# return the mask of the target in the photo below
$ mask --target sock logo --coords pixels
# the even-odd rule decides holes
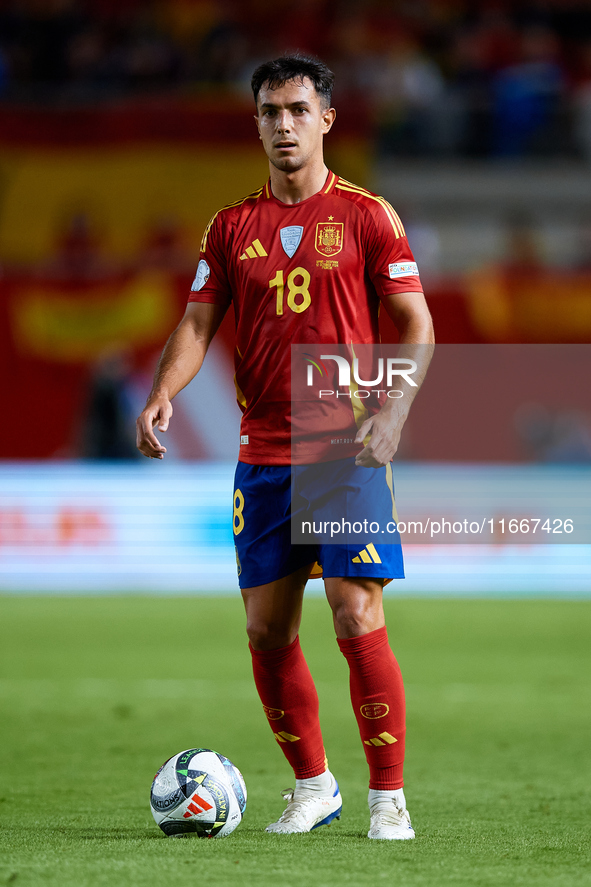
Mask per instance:
[[[273,708],[263,705],[264,711],[268,719],[273,720],[279,719],[284,716],[285,712],[279,709]]]
[[[389,705],[384,703],[367,703],[361,706],[360,711],[363,717],[367,719],[378,719],[386,716],[389,712]]]
[[[382,746],[392,744],[399,741],[388,732],[383,732],[377,737],[375,737],[368,740],[364,740],[364,744],[371,746]]]
[[[296,742],[300,740],[300,737],[296,736],[285,731],[282,731],[278,733],[274,733],[275,737],[278,742]]]

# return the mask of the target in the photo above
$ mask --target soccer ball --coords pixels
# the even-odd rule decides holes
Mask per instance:
[[[195,836],[203,838],[224,837],[232,833],[240,823],[246,807],[247,793],[245,783],[241,773],[226,757],[210,749],[194,748],[179,753],[167,760],[158,771],[152,783],[150,801],[151,811],[156,822],[167,836]]]

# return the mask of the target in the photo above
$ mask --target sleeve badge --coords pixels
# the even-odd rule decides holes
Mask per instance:
[[[392,263],[388,265],[389,276],[392,280],[399,277],[412,276],[419,276],[418,268],[416,262],[405,262],[401,263]]]
[[[210,276],[210,269],[208,263],[203,259],[201,259],[198,265],[195,278],[191,287],[191,292],[199,292],[208,280]]]

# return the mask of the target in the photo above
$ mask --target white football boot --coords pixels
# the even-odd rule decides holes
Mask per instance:
[[[389,791],[379,791],[370,789],[368,799],[371,821],[367,838],[381,840],[405,840],[414,839],[415,835],[407,809],[403,790]]]
[[[342,799],[338,784],[329,770],[320,776],[302,780],[296,780],[296,786],[294,790],[286,790],[281,793],[288,804],[280,818],[266,827],[266,832],[280,834],[307,833],[323,825],[329,825],[335,819],[340,819],[342,807]]]

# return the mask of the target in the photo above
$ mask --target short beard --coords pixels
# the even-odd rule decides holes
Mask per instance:
[[[270,159],[271,164],[277,169],[286,173],[297,172],[305,165],[305,161],[300,158],[298,159],[286,157],[278,160]]]

